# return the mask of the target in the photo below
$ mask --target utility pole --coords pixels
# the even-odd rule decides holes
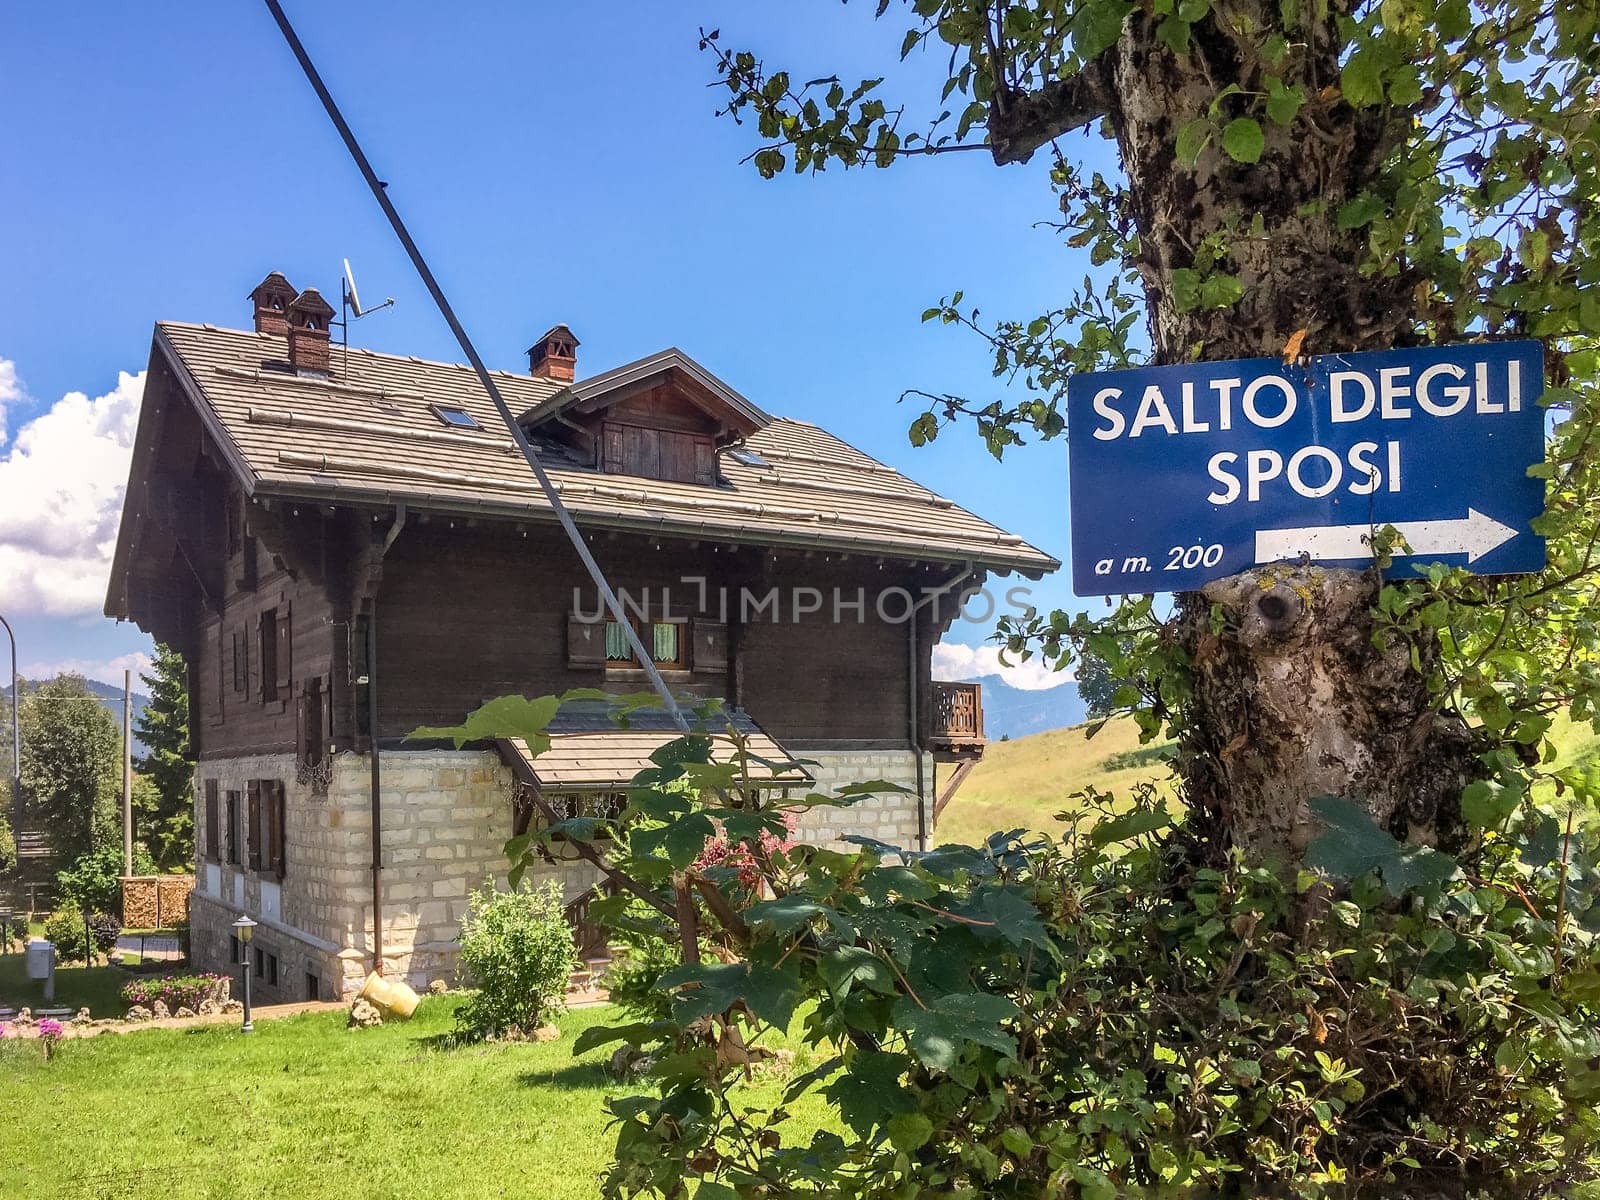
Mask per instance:
[[[14,834],[20,830],[20,820],[22,797],[20,781],[20,733],[19,714],[20,692],[18,683],[16,638],[8,621],[0,614],[0,626],[4,627],[10,641],[11,657],[11,694],[13,745],[13,764],[11,790],[11,802]]]
[[[123,876],[131,876],[133,864],[133,828],[131,794],[131,669],[124,669],[123,715],[122,813],[123,825]]]

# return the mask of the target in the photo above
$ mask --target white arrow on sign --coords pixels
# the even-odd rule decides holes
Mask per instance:
[[[1465,518],[1392,523],[1416,556],[1440,556],[1466,553],[1471,563],[1518,535],[1517,531],[1470,507]],[[1319,560],[1351,560],[1369,556],[1373,525],[1363,524],[1264,530],[1256,531],[1255,562],[1268,563],[1297,558],[1304,554]]]

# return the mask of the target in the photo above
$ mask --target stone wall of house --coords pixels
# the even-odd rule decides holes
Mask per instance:
[[[918,806],[915,752],[908,750],[854,750],[798,751],[795,756],[815,765],[807,766],[816,779],[816,790],[832,794],[844,786],[877,780],[899,785],[904,791],[873,794],[843,808],[819,807],[807,811],[798,823],[796,839],[847,850],[855,848],[838,840],[847,834],[867,836],[901,848],[918,849]],[[933,780],[932,757],[924,754],[924,788],[931,791]],[[924,802],[931,834],[932,799]]]
[[[196,771],[196,796],[204,796],[206,780],[217,779],[220,796],[237,790],[243,811],[248,780],[282,779],[286,789],[286,873],[282,883],[248,868],[248,855],[240,852],[241,865],[209,861],[202,820],[198,820],[196,887],[191,900],[192,952],[197,968],[231,970],[231,922],[244,912],[260,924],[252,943],[278,959],[278,985],[256,981],[261,1003],[309,999],[313,977],[321,999],[354,993],[371,967],[371,861],[370,768],[366,756],[337,754],[325,796],[296,781],[293,756],[278,755],[202,761]],[[491,878],[504,887],[507,867],[502,848],[511,834],[511,775],[493,751],[385,751],[382,760],[384,973],[401,975],[415,986],[455,974],[456,934],[470,893]],[[556,863],[527,877],[559,879],[570,901],[594,883],[593,870],[582,863]],[[226,815],[218,822],[226,838]]]
[[[286,875],[282,881],[249,869],[247,852],[232,866],[227,846],[211,861],[199,819],[196,880],[190,904],[192,954],[197,969],[234,971],[230,924],[243,913],[259,923],[251,947],[276,961],[277,984],[257,975],[253,989],[260,1003],[334,998],[356,992],[371,966],[369,765],[366,756],[337,754],[325,796],[296,780],[292,755],[272,755],[201,761],[196,772],[196,797],[215,778],[222,801],[219,827],[226,838],[226,793],[239,792],[242,824],[247,824],[247,784],[254,779],[282,779],[286,793]],[[504,887],[507,867],[502,848],[512,832],[511,774],[493,751],[385,751],[382,760],[384,973],[402,976],[419,988],[433,978],[455,978],[458,931],[471,892],[491,880]],[[846,808],[815,808],[804,815],[796,832],[799,839],[834,845],[846,833],[863,834],[902,848],[918,845],[915,757],[907,751],[807,751],[819,788],[829,791],[853,783],[880,778],[908,789],[867,797]],[[597,873],[581,860],[550,863],[527,878],[559,880],[569,903],[595,884]],[[932,763],[925,760],[926,786],[932,786]]]

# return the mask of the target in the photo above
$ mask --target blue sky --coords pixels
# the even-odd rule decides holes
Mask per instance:
[[[1064,559],[1067,551],[1065,442],[1024,448],[996,464],[967,428],[914,451],[904,433],[916,409],[895,401],[904,387],[995,397],[981,346],[970,336],[920,322],[921,311],[958,287],[990,314],[1033,316],[1088,270],[1087,258],[1041,227],[1054,208],[1043,162],[999,170],[982,153],[767,182],[739,161],[756,146],[754,129],[715,117],[714,62],[695,45],[701,24],[806,76],[837,72],[848,81],[895,61],[903,26],[870,20],[872,5],[820,0],[762,3],[560,5],[379,3],[322,5],[286,0],[286,7],[490,365],[526,370],[525,346],[557,320],[581,337],[580,376],[677,344],[769,411],[814,421]],[[7,285],[0,293],[0,609],[17,626],[25,671],[70,665],[110,679],[150,647],[147,637],[98,614],[152,322],[167,318],[246,326],[248,291],[269,268],[336,297],[341,258],[352,259],[367,303],[392,294],[398,306],[359,323],[351,340],[377,350],[451,359],[461,357],[260,4],[83,4],[9,7],[0,19],[0,260]],[[937,102],[943,55],[898,68],[888,85],[924,109]],[[1065,572],[1034,587],[1041,606],[1072,605]],[[986,631],[959,624],[954,637],[975,645]]]

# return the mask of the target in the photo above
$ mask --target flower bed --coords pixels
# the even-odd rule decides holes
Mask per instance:
[[[157,1002],[164,1003],[170,1012],[182,1007],[197,1009],[202,1002],[210,999],[223,1004],[229,999],[230,977],[211,973],[202,974],[143,979],[136,979],[126,984],[121,991],[121,999],[131,1006],[151,1007]]]

